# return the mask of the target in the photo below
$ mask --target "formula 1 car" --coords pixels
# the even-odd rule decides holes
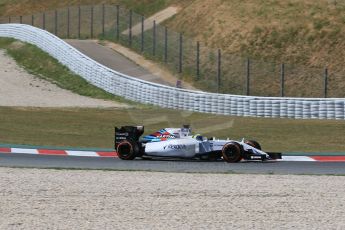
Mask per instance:
[[[200,135],[192,135],[190,127],[186,125],[181,128],[166,128],[147,136],[140,138],[144,131],[144,126],[124,126],[119,128],[115,127],[115,148],[120,159],[127,160],[132,160],[138,157],[149,157],[182,158],[186,159],[217,160],[223,160],[229,163],[235,163],[243,160],[256,160],[263,161],[277,159],[281,159],[281,153],[267,153],[261,150],[261,147],[259,143],[253,140],[244,140],[240,141],[230,140],[217,140],[214,138],[207,138]]]

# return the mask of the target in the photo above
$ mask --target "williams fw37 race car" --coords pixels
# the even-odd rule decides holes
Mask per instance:
[[[264,161],[268,160],[281,159],[281,153],[269,153],[262,151],[259,143],[252,140],[244,140],[240,141],[230,140],[217,140],[214,138],[207,138],[198,134],[192,135],[190,127],[186,125],[182,128],[166,128],[141,138],[141,136],[144,132],[144,126],[124,126],[119,128],[115,127],[115,149],[119,157],[124,160],[132,160],[137,157],[148,158],[164,157],[165,158],[196,159],[214,161],[223,159],[225,161],[229,163],[234,163],[242,161],[240,160],[259,161]]]

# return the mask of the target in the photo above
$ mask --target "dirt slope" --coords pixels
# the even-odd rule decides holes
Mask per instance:
[[[345,5],[341,2],[336,5],[328,0],[306,0],[302,1],[294,0],[247,0],[243,1],[229,0],[196,0],[176,16],[168,25],[190,36],[195,37],[212,47],[219,47],[228,52],[254,56],[272,61],[305,64],[311,66],[323,67],[327,65],[334,69],[343,69],[342,65],[345,60],[345,26]]]

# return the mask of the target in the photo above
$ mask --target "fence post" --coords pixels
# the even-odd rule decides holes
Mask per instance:
[[[327,98],[328,96],[328,90],[327,92],[328,88],[328,68],[325,68],[324,71],[324,97]]]
[[[20,16],[20,24],[22,24],[22,16]]]
[[[102,4],[102,35],[104,39],[105,36],[105,4]]]
[[[197,41],[196,57],[196,80],[199,80],[200,78],[200,43],[201,42]]]
[[[153,51],[153,56],[157,55],[156,54],[156,22],[154,19],[153,24],[153,48],[152,53]]]
[[[119,40],[120,32],[119,27],[120,21],[119,23],[120,17],[120,9],[119,5],[116,5],[116,39]]]
[[[143,54],[144,50],[144,16],[141,16],[141,51]]]
[[[54,18],[55,22],[55,24],[54,27],[55,25],[54,32],[54,33],[57,37],[58,23],[58,14],[56,9],[54,13],[55,13],[55,20]]]
[[[94,14],[94,8],[95,7],[91,6],[91,23],[90,27],[91,25],[90,32],[90,37],[93,38],[94,37],[93,34],[94,36],[93,31],[94,33],[93,28]]]
[[[78,36],[79,40],[81,36],[81,8],[82,7],[78,6]]]
[[[250,60],[251,59],[247,58],[246,65],[246,95],[249,96],[250,94]]]
[[[179,73],[182,73],[182,67],[183,51],[183,37],[182,33],[180,33],[179,42]]]
[[[31,25],[34,26],[34,15],[32,15],[31,18]]]
[[[217,76],[217,91],[219,94],[220,89],[221,79],[221,51],[222,50],[218,49],[218,61]]]
[[[281,89],[280,96],[283,97],[285,96],[285,65],[283,62],[281,65]]]
[[[43,20],[42,25],[43,23],[42,27],[43,25],[43,30],[47,29],[46,28],[46,16],[44,11],[43,16],[42,22]]]
[[[9,16],[8,19],[8,23],[11,23],[11,16]]]
[[[165,27],[165,34],[164,38],[165,42],[164,43],[164,62],[167,63],[168,61],[168,29],[169,28]]]
[[[132,45],[132,15],[133,13],[131,9],[129,12],[129,32],[128,36],[130,37],[128,37],[129,41],[128,40],[129,44],[130,48]]]
[[[67,11],[67,38],[70,38],[70,9],[68,6]]]

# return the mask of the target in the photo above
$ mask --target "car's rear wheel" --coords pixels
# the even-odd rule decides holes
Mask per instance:
[[[246,140],[245,143],[257,149],[261,150],[262,149],[261,146],[257,141],[253,140]]]
[[[228,143],[224,145],[222,151],[222,155],[224,160],[229,163],[235,163],[241,161],[242,157],[242,152],[241,147],[239,144],[235,143]]]
[[[120,143],[119,143],[117,147],[117,153],[120,159],[127,160],[131,160],[135,159],[135,158],[139,152],[139,147],[136,143],[129,141],[124,141]]]

